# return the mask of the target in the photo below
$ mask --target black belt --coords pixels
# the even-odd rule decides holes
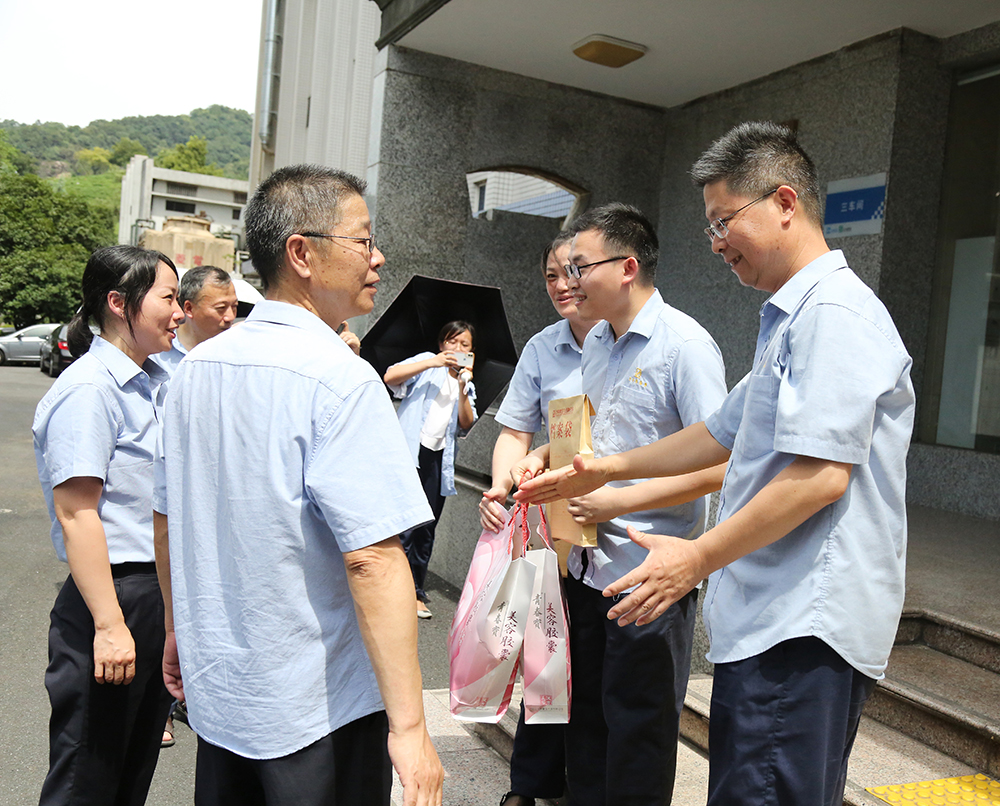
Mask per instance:
[[[156,574],[156,568],[155,562],[125,562],[127,563],[112,564],[111,569],[113,578],[119,578],[136,574]]]

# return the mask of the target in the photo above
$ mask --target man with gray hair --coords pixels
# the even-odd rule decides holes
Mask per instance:
[[[384,258],[373,238],[363,182],[348,174],[317,166],[291,166],[273,173],[255,192],[245,212],[248,246],[266,291],[244,324],[200,346],[178,366],[166,401],[154,499],[157,564],[166,603],[165,681],[172,694],[187,700],[190,723],[199,738],[195,796],[199,806],[356,804],[388,806],[392,764],[400,775],[406,804],[441,804],[443,772],[424,723],[412,577],[397,534],[432,518],[385,388],[371,366],[355,355],[334,330],[346,319],[371,312]]]
[[[150,357],[171,375],[187,353],[200,343],[229,329],[235,319],[237,310],[237,297],[234,284],[229,274],[216,266],[202,266],[185,271],[179,282],[178,293],[178,302],[185,315],[185,321],[177,328],[177,336],[173,341],[170,350]]]
[[[576,457],[573,468],[525,483],[522,498],[572,497],[614,479],[676,475],[728,460],[718,525],[693,541],[629,530],[633,540],[649,552],[641,567],[604,588],[605,597],[626,594],[608,613],[620,623],[650,623],[710,573],[704,614],[715,668],[711,708],[709,805],[840,806],[845,788],[847,764],[865,701],[887,665],[903,603],[906,536],[905,472],[914,408],[910,358],[885,306],[848,266],[842,251],[829,249],[824,236],[816,168],[788,128],[771,123],[743,123],[716,141],[692,167],[692,177],[703,193],[710,243],[743,285],[771,293],[762,306],[753,368],[708,419],[638,450],[589,461]]]

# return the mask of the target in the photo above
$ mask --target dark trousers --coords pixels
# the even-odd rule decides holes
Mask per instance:
[[[392,778],[387,746],[388,724],[385,712],[380,711],[349,723],[303,749],[279,758],[261,760],[249,759],[215,746],[199,737],[198,743],[195,794],[195,806],[389,806]]]
[[[565,746],[566,724],[546,724],[526,725],[525,720],[525,710],[522,703],[520,715],[514,739],[510,765],[510,791],[531,798],[557,799],[563,795],[565,787]]]
[[[848,758],[858,729],[861,711],[876,682],[853,668],[823,641],[812,636],[785,641],[760,654],[742,661],[715,665],[710,725],[710,749],[709,806],[840,806],[845,788]]]
[[[403,548],[408,559],[414,580],[417,597],[422,601],[428,601],[424,589],[428,567],[433,547],[436,526],[443,510],[445,498],[441,493],[441,479],[443,451],[432,451],[421,445],[418,456],[418,476],[433,514],[433,520],[426,524],[407,530],[400,535]]]
[[[44,678],[52,709],[50,724],[50,768],[41,790],[41,806],[140,806],[144,804],[158,757],[163,730],[171,700],[162,681],[162,653],[165,638],[163,604],[153,563],[113,566],[114,583],[118,599],[136,647],[136,674],[130,685],[99,684],[95,682],[93,648],[95,629],[90,613],[72,577],[68,578],[58,595],[52,611],[49,638],[49,664]]]
[[[690,592],[649,625],[620,627],[606,617],[615,600],[571,578],[566,578],[566,592],[572,617],[570,639],[573,681],[572,714],[566,732],[567,775],[571,806],[664,806],[671,802],[675,773],[680,714],[688,681],[697,601],[697,589]]]

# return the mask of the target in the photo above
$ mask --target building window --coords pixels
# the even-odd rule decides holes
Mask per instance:
[[[493,170],[474,172],[466,175],[469,192],[472,214],[478,217],[491,210],[498,210],[552,218],[566,218],[577,204],[580,194],[544,176],[512,171]]]
[[[247,192],[233,191],[233,197],[234,203],[244,205],[247,201]]]
[[[168,212],[176,212],[191,215],[195,214],[196,207],[194,203],[181,202],[172,200],[166,200],[165,205]]]
[[[1000,454],[1000,282],[997,234],[1000,230],[1000,207],[996,184],[1000,171],[1000,66],[994,69],[959,77],[953,90],[949,120],[936,271],[934,281],[928,359],[919,435],[923,441]]]
[[[193,197],[197,195],[198,186],[183,183],[167,182],[167,193],[171,195],[179,195]]]
[[[240,218],[241,211],[238,209],[233,209],[232,212],[232,219],[237,222]]]
[[[476,201],[474,205],[474,212],[477,215],[485,211],[486,207],[486,190],[487,184],[485,180],[473,184],[476,189]]]

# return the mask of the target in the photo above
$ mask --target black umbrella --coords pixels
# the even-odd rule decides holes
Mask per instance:
[[[447,322],[458,319],[470,322],[476,328],[474,379],[477,393],[476,410],[481,417],[511,379],[517,357],[499,288],[423,276],[415,274],[361,341],[361,356],[370,362],[381,376],[392,365],[423,351],[439,353],[438,332]]]

